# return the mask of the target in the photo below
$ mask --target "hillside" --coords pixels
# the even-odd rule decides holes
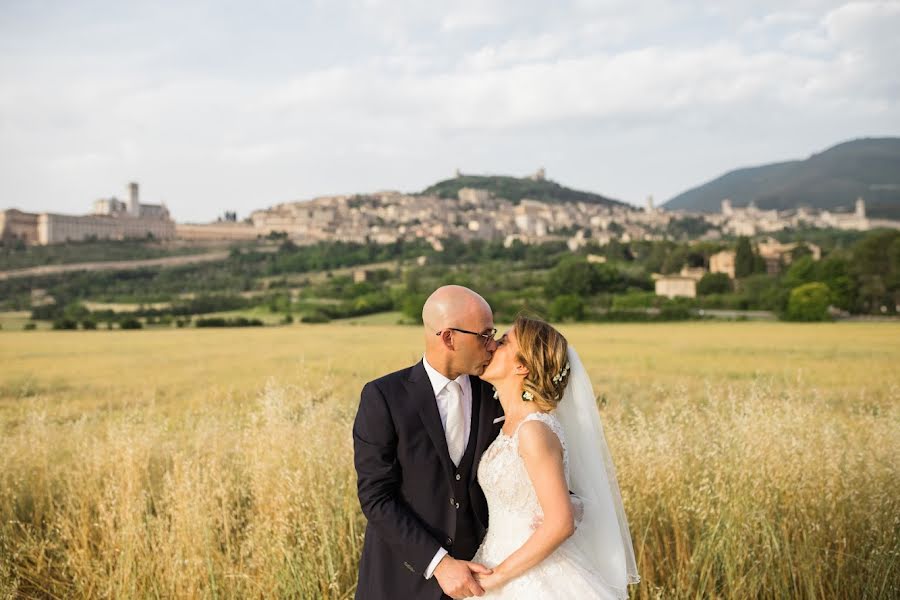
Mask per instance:
[[[669,210],[681,209],[702,212],[719,212],[722,198],[731,198],[733,206],[745,206],[754,200],[759,208],[783,210],[803,205],[819,209],[851,208],[857,196],[866,199],[867,215],[874,218],[900,218],[900,138],[867,138],[842,143],[806,159],[739,169],[678,195],[665,203],[664,207]]]
[[[433,195],[449,198],[456,198],[459,190],[466,187],[481,189],[492,192],[496,197],[505,198],[517,204],[524,198],[538,200],[550,203],[579,202],[634,208],[622,202],[589,192],[574,190],[548,180],[534,180],[530,178],[518,178],[506,176],[489,176],[464,175],[451,179],[445,180],[432,185],[421,193],[425,195]]]

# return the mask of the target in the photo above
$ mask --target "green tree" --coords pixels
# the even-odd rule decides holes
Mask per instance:
[[[616,239],[612,239],[605,247],[604,253],[608,260],[613,261],[630,261],[634,259],[633,255],[628,244],[625,244]]]
[[[749,238],[741,236],[738,241],[736,250],[735,263],[735,278],[742,278],[753,274],[755,270],[755,256]]]
[[[670,242],[662,241],[657,243],[643,242],[650,245],[644,255],[643,265],[647,272],[652,273],[663,273],[662,269],[666,259],[671,250],[675,245]]]
[[[72,302],[65,306],[63,313],[63,318],[74,321],[81,321],[90,318],[90,312],[84,305],[79,302]]]
[[[836,253],[827,257],[820,262],[818,268],[820,280],[828,286],[832,294],[831,303],[838,308],[849,311],[854,311],[857,303],[857,282],[853,277],[849,260],[840,254]]]
[[[774,278],[763,274],[754,274],[735,282],[738,288],[739,296],[738,307],[742,309],[757,310],[771,310],[779,313],[786,310],[790,289],[783,286]]]
[[[417,323],[422,323],[422,311],[428,296],[427,294],[417,293],[407,293],[401,302],[401,311],[405,317]]]
[[[703,277],[697,284],[697,295],[724,294],[732,291],[732,284],[728,275],[724,273],[706,273]]]
[[[871,233],[857,243],[853,251],[853,271],[858,284],[858,295],[860,307],[865,312],[880,312],[883,305],[889,312],[894,312],[896,304],[900,301],[900,240],[900,231],[886,230]]]
[[[545,289],[546,297],[551,298],[565,294],[571,294],[579,296],[588,296],[596,292],[600,285],[600,280],[594,265],[579,257],[571,257],[560,262],[549,274]]]
[[[783,285],[791,289],[803,284],[819,280],[819,276],[817,264],[810,255],[806,255],[793,262],[790,267],[785,273],[782,280]]]
[[[820,321],[828,319],[828,309],[831,292],[825,284],[820,282],[812,282],[797,287],[791,290],[787,308],[786,319],[796,321]]]
[[[580,321],[584,319],[585,311],[585,304],[581,297],[573,294],[564,294],[553,299],[549,309],[550,319],[554,321]]]
[[[588,263],[584,258],[572,256],[563,260],[553,268],[548,276],[544,289],[546,298],[554,298],[561,295],[572,294],[582,297],[590,296],[602,291],[609,292],[624,291],[626,284],[626,280],[614,266],[608,264]]]
[[[677,246],[668,253],[665,258],[660,271],[664,274],[678,273],[688,260],[688,249],[683,246]]]

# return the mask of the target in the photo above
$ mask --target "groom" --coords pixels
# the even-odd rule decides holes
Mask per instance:
[[[497,347],[492,312],[487,302],[475,292],[462,286],[444,286],[433,292],[424,305],[425,355],[417,364],[367,383],[362,390],[360,404],[353,428],[354,460],[358,478],[358,497],[368,521],[359,572],[356,600],[409,600],[475,596],[484,594],[473,574],[491,571],[470,561],[485,534],[488,523],[487,503],[475,476],[479,460],[499,432],[503,414],[499,403],[493,399],[491,386],[478,379]]]

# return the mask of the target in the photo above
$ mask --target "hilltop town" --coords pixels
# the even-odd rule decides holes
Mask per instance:
[[[95,201],[92,214],[74,216],[7,209],[0,214],[0,238],[6,243],[20,241],[27,245],[43,245],[90,239],[156,238],[161,240],[214,241],[252,240],[282,234],[300,246],[326,241],[390,244],[402,240],[426,240],[438,251],[449,236],[463,240],[502,240],[507,246],[517,241],[527,244],[564,240],[573,251],[591,242],[603,246],[614,240],[622,242],[690,238],[712,240],[725,236],[751,236],[798,228],[831,228],[863,231],[880,227],[900,229],[900,221],[868,219],[863,198],[856,199],[852,213],[801,208],[786,210],[760,210],[753,204],[735,208],[729,199],[722,199],[720,213],[669,211],[655,206],[651,197],[642,209],[621,203],[557,202],[524,198],[514,202],[485,189],[460,188],[455,198],[392,191],[321,197],[309,200],[284,203],[251,212],[248,218],[238,221],[236,213],[226,213],[225,218],[209,224],[175,224],[165,204],[141,204],[137,183],[130,183],[127,203],[114,197]],[[543,182],[544,174],[541,169],[530,179]]]

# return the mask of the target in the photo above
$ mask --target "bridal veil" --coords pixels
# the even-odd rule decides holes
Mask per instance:
[[[570,366],[569,381],[555,414],[564,428],[568,448],[570,484],[573,492],[584,502],[584,516],[575,533],[570,539],[590,564],[585,566],[597,571],[621,598],[627,598],[627,585],[640,582],[633,547],[614,467],[605,438],[591,382],[587,373],[575,350],[569,345],[568,358]]]

